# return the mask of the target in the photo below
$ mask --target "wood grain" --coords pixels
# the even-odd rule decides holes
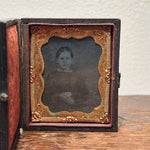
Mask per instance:
[[[119,98],[119,131],[117,132],[60,132],[32,131],[25,131],[20,137],[17,146],[16,150],[42,150],[40,149],[47,150],[59,150],[66,149],[71,150],[69,149],[75,150],[79,149],[83,150],[85,149],[110,150],[114,149],[115,150],[149,150],[150,148],[150,112],[150,96],[125,96]]]

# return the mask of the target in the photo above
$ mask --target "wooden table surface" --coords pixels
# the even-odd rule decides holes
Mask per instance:
[[[59,132],[49,132],[25,131],[19,138],[17,145],[17,150],[65,150],[63,149],[71,150],[75,150],[79,149],[84,150],[84,149],[103,150],[150,150],[150,96],[122,96],[120,97],[119,98],[119,131],[117,132],[105,132],[107,133],[101,132]]]

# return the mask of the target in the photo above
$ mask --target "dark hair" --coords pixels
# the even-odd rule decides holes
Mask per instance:
[[[56,57],[58,60],[58,56],[59,57],[61,53],[65,51],[70,52],[71,57],[73,58],[73,53],[71,49],[67,47],[61,47],[61,49],[60,47],[56,53]]]

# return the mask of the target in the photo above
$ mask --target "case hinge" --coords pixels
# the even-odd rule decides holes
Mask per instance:
[[[1,94],[0,92],[0,100],[1,102],[5,102],[8,101],[8,94],[2,92]]]

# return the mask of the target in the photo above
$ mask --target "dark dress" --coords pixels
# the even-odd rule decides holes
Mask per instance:
[[[43,80],[45,80],[45,84],[44,91],[42,98],[44,105],[48,106],[51,112],[69,111],[70,112],[76,111],[80,111],[88,113],[92,111],[94,107],[98,106],[100,104],[100,100],[99,99],[95,99],[94,102],[92,97],[91,99],[91,94],[90,90],[88,90],[86,85],[80,73],[74,72],[60,72],[56,71],[47,76],[47,78]]]

